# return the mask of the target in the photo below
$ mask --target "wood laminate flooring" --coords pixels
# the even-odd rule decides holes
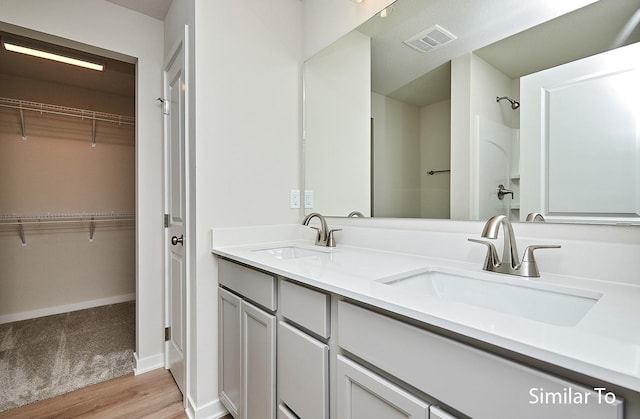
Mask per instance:
[[[50,399],[0,413],[0,419],[10,418],[14,419],[67,418],[81,418],[108,419],[119,418],[136,419],[140,418],[157,419],[182,419],[187,417],[184,411],[182,395],[169,371],[164,369],[158,369],[138,376],[130,374],[88,387],[84,388]],[[234,419],[229,414],[220,419]]]
[[[137,376],[130,374],[88,387],[77,390],[57,397],[0,413],[0,418],[24,419],[47,418],[161,418],[165,419],[186,418],[182,403],[182,396],[170,373],[164,369],[159,369]]]

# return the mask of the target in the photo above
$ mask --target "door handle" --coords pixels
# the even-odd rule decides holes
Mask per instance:
[[[179,243],[182,245],[184,245],[183,239],[184,241],[184,237],[182,234],[179,238],[176,236],[172,236],[171,240],[171,244],[175,246],[176,245]]]

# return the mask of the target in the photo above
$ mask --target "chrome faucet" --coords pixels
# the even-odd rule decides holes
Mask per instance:
[[[482,244],[488,247],[483,269],[487,271],[521,276],[526,277],[539,277],[540,275],[534,256],[534,250],[544,248],[560,248],[560,245],[535,245],[529,246],[525,249],[522,262],[519,261],[517,247],[514,233],[511,222],[505,215],[497,215],[489,219],[484,226],[481,236],[485,238],[496,239],[498,235],[499,227],[502,225],[504,241],[502,261],[499,257],[494,244],[488,241],[475,239],[468,239],[469,241]]]
[[[312,213],[307,215],[302,222],[302,225],[308,226],[311,219],[315,217],[320,220],[320,227],[310,227],[317,230],[315,245],[330,247],[335,247],[336,245],[335,238],[333,233],[337,231],[341,231],[341,229],[329,229],[326,222],[325,218],[321,214],[317,213]]]
[[[545,222],[545,220],[542,214],[535,212],[533,212],[528,214],[525,221],[528,222]]]

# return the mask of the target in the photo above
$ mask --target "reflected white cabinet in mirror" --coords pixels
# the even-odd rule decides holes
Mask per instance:
[[[346,36],[362,40],[357,56],[369,62],[357,63],[354,54],[339,51],[339,42],[305,62],[305,188],[314,192],[314,207],[306,210],[333,216],[346,216],[354,210],[375,217],[444,218],[478,220],[497,213],[507,213],[513,221],[524,220],[529,210],[550,215],[547,221],[615,223],[620,212],[606,211],[611,217],[556,217],[543,206],[520,208],[521,204],[529,205],[529,181],[519,167],[530,166],[528,151],[521,150],[521,139],[531,135],[521,132],[521,115],[534,105],[520,97],[521,77],[640,41],[637,0],[588,0],[523,2],[510,0],[489,0],[472,4],[465,0],[399,0],[392,5],[393,12],[384,19],[377,15]],[[456,38],[427,52],[419,52],[402,42],[436,24]],[[573,180],[555,173],[547,179],[552,183],[546,194],[572,185]],[[515,193],[500,201],[497,191],[499,184]],[[522,105],[515,110],[507,100],[495,101],[503,95],[517,100]],[[566,122],[581,123],[581,115],[576,113]],[[589,209],[571,208],[571,214],[589,213]],[[600,126],[617,125],[615,121],[600,119]],[[327,51],[332,53],[334,66],[327,64]],[[323,65],[323,75],[311,68]],[[554,187],[556,180],[564,182],[563,186]],[[630,217],[623,216],[622,222],[630,222]],[[341,78],[351,71],[352,78]],[[361,73],[369,66],[370,74]]]

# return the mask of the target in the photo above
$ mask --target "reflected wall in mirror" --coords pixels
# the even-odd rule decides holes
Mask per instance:
[[[524,76],[640,41],[638,0],[594,0],[524,2],[509,0],[494,0],[470,3],[463,0],[398,0],[387,18],[375,16],[347,36],[305,63],[305,188],[314,192],[314,208],[306,210],[336,216],[344,216],[358,210],[366,216],[468,219],[485,219],[498,213],[508,214],[514,221],[524,219],[528,213],[518,207],[532,193],[542,199],[525,210],[544,213],[551,222],[613,222],[638,223],[639,204],[633,214],[605,208],[605,217],[589,217],[589,209],[571,208],[571,214],[554,218],[554,209],[547,206],[552,188],[531,190],[529,180],[522,178],[521,163],[533,161],[530,148],[521,149],[521,115],[534,105],[520,101],[520,80]],[[435,29],[430,36],[445,42],[440,46],[436,45],[428,52],[419,52],[402,42],[427,29]],[[640,155],[627,159],[637,177],[626,186],[639,188]],[[548,167],[541,165],[541,179],[557,179],[557,173],[547,177]],[[515,110],[508,99],[497,101],[497,97],[509,97],[522,103]],[[513,192],[499,199],[498,185]],[[547,151],[543,148],[534,151],[543,155]],[[566,120],[580,121],[581,115]],[[350,50],[341,50],[348,41]],[[357,63],[356,56],[368,63]],[[574,184],[577,190],[585,185]]]

